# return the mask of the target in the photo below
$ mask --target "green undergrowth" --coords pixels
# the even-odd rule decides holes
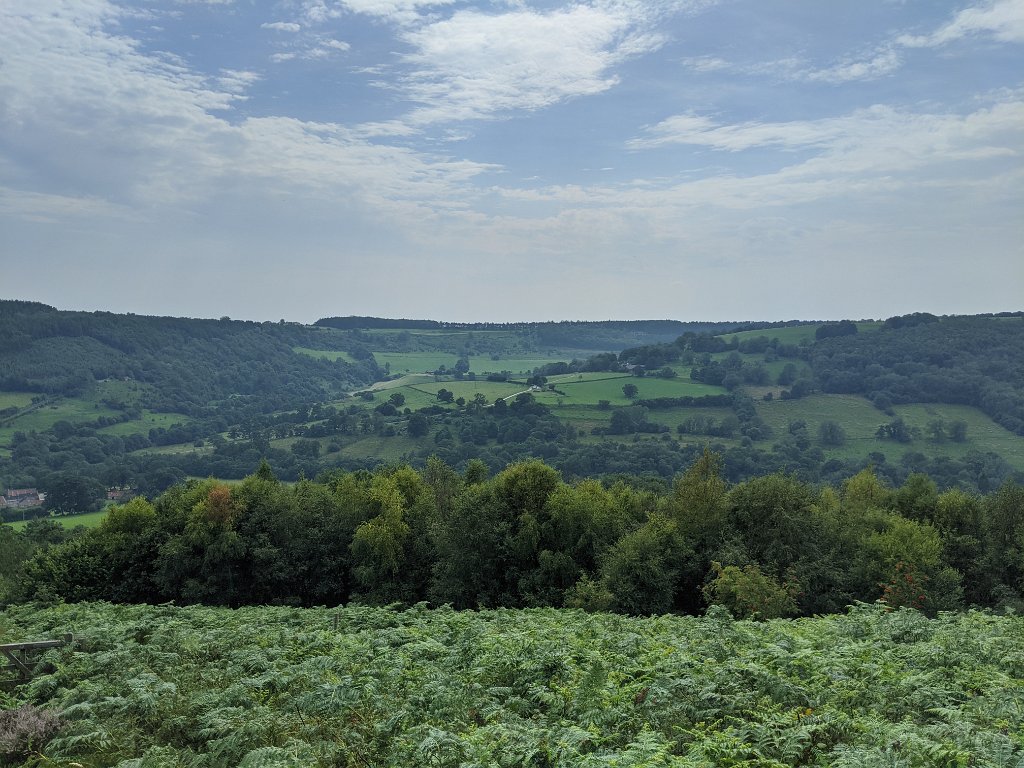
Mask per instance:
[[[881,605],[852,607],[848,614],[792,621],[739,622],[718,608],[703,618],[669,616],[640,618],[552,609],[483,611],[369,608],[336,609],[160,607],[82,604],[51,607],[15,606],[0,616],[0,643],[75,633],[74,647],[47,652],[50,669],[2,701],[6,709],[27,703],[59,712],[65,724],[56,737],[21,765],[142,766],[665,766],[1014,766],[1024,760],[1024,619],[983,613],[943,614],[932,620],[908,609],[887,613]]]

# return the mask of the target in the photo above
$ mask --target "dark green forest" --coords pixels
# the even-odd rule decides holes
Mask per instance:
[[[333,394],[368,384],[380,375],[369,353],[357,364],[311,358],[291,351],[293,346],[305,344],[329,344],[358,353],[358,345],[346,344],[343,336],[324,335],[299,324],[193,319],[62,311],[32,302],[0,301],[0,389],[72,397],[102,379],[131,379],[143,385],[139,406],[155,410],[181,413],[200,420],[213,417],[225,420],[242,417],[250,407],[261,413],[326,399]]]
[[[593,480],[565,482],[555,469],[537,460],[514,464],[491,477],[482,462],[472,460],[462,474],[434,458],[420,472],[405,465],[350,472],[335,471],[291,485],[278,481],[268,463],[238,485],[209,480],[176,485],[150,503],[140,498],[111,509],[99,527],[69,534],[50,520],[35,520],[21,533],[2,526],[5,599],[199,603],[217,605],[449,604],[457,608],[557,606],[645,615],[665,612],[702,613],[708,605],[723,605],[738,617],[765,618],[838,612],[857,600],[916,608],[931,614],[966,606],[1024,609],[1024,487],[1010,483],[984,496],[953,490],[941,492],[927,476],[915,475],[893,489],[867,469],[836,487],[815,487],[791,475],[771,474],[731,485],[723,478],[721,457],[707,451],[667,489],[650,489],[637,476],[604,483]]]

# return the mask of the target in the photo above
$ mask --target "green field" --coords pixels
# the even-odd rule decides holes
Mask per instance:
[[[443,352],[418,352],[410,353],[388,352],[374,352],[374,356],[379,367],[389,366],[389,370],[393,373],[417,373],[430,372],[439,369],[442,365],[451,370],[459,359],[457,355]],[[471,370],[476,359],[470,358]]]
[[[896,462],[908,451],[919,452],[929,457],[942,456],[961,457],[970,451],[993,451],[1007,460],[1014,468],[1024,470],[1024,438],[1009,432],[974,407],[939,404],[920,404],[895,406],[893,410],[911,427],[918,427],[923,435],[907,444],[877,438],[874,434],[880,425],[888,423],[893,418],[878,410],[865,398],[852,395],[815,394],[798,400],[757,401],[758,413],[775,432],[773,440],[781,438],[786,432],[790,421],[805,420],[812,439],[816,441],[818,427],[822,421],[831,420],[839,424],[846,433],[846,442],[843,446],[825,449],[826,456],[847,459],[860,459],[870,452],[883,453],[889,462]],[[948,423],[959,419],[968,423],[966,443],[949,442],[936,443],[926,438],[924,431],[928,423],[937,418]]]
[[[623,394],[623,386],[628,383],[634,383],[638,389],[638,399],[651,398],[713,395],[726,393],[723,388],[691,381],[687,378],[663,379],[649,377],[639,378],[624,374],[603,374],[600,378],[596,377],[580,381],[571,377],[552,381],[557,389],[564,394],[548,391],[535,393],[539,402],[549,405],[556,405],[560,398],[564,405],[595,405],[602,400],[607,400],[613,405],[630,405],[634,402]]]
[[[379,366],[383,367],[387,364],[391,373],[420,372],[430,372],[439,369],[442,365],[451,370],[459,359],[458,355],[442,352],[375,352],[374,356]],[[549,363],[567,361],[571,359],[559,354],[500,357],[496,361],[487,355],[469,356],[470,370],[478,375],[495,372],[507,371],[518,374],[530,373],[536,368]]]
[[[0,617],[0,643],[48,638],[73,631],[75,643],[47,652],[49,668],[6,700],[10,709],[27,702],[64,714],[64,728],[35,754],[11,766],[301,766],[316,768],[333,766],[623,768],[784,768],[806,766],[921,768],[1018,767],[1024,755],[1024,618],[973,612],[928,619],[910,609],[887,613],[881,605],[861,605],[844,614],[796,621],[736,622],[720,609],[703,618],[672,616],[641,618],[551,609],[472,611],[348,607],[335,609],[181,607],[84,604],[11,606]]]
[[[59,515],[47,517],[42,519],[50,520],[58,523],[64,527],[69,529],[81,526],[88,528],[93,528],[98,526],[106,516],[106,510],[100,510],[100,511],[75,515]],[[21,530],[27,525],[27,521],[15,521],[17,522],[5,523],[16,530]]]
[[[369,407],[385,402],[395,393],[399,393],[406,398],[402,407],[413,410],[434,405],[443,405],[437,398],[437,392],[444,388],[453,393],[454,398],[464,397],[469,402],[479,393],[483,394],[489,403],[500,397],[508,397],[524,390],[524,385],[504,382],[489,382],[484,379],[437,381],[432,377],[425,377],[404,385],[375,388],[375,401],[365,403]],[[359,404],[364,402],[358,399],[345,401],[341,405]]]
[[[721,334],[723,339],[730,341],[734,338],[740,341],[765,336],[771,339],[778,339],[781,343],[798,345],[802,343],[814,343],[816,330],[822,324],[812,323],[802,325],[778,327],[751,331],[745,331],[729,334]],[[855,323],[859,333],[874,331],[882,327],[882,321],[860,321]]]
[[[134,405],[138,403],[143,393],[149,387],[134,380],[108,379],[99,382],[85,398],[95,402],[99,402],[105,399],[115,403],[119,402],[125,405]]]
[[[800,359],[779,358],[770,362],[765,362],[763,353],[746,354],[730,351],[712,354],[710,358],[720,361],[726,360],[733,355],[738,355],[744,363],[753,364],[759,364],[767,370],[773,388],[776,392],[780,389],[775,385],[779,375],[788,364],[792,364],[796,368],[798,377],[804,376],[811,377],[812,375],[810,367],[806,362]],[[675,368],[681,377],[689,378],[691,366]]]
[[[329,350],[318,350],[301,347],[293,347],[293,351],[299,354],[303,354],[311,357],[332,360],[341,360],[345,362],[352,363],[356,362],[349,353],[343,351]]]
[[[765,336],[770,339],[778,339],[781,343],[798,345],[802,342],[812,343],[815,339],[815,333],[820,324],[805,324],[807,325],[785,326],[727,334],[722,334],[721,338],[728,342],[734,339],[741,341]]]
[[[200,454],[212,453],[213,449],[208,442],[204,442],[204,446],[197,448],[191,442],[161,446],[142,449],[147,453],[171,455],[175,455],[186,454],[194,452]]]
[[[67,421],[73,423],[78,423],[94,421],[102,416],[117,418],[121,416],[121,412],[110,408],[95,399],[82,397],[83,398],[57,398],[47,405],[4,422],[5,426],[0,427],[0,445],[9,445],[14,433],[18,431],[43,431],[50,428],[58,421]]]
[[[530,374],[535,369],[548,364],[558,362],[570,362],[573,358],[578,356],[559,354],[545,356],[499,357],[498,361],[486,356],[470,359],[472,371],[497,372],[507,371],[514,374]]]
[[[109,407],[104,401],[131,406],[137,403],[145,386],[133,381],[106,380],[98,382],[90,391],[80,397],[53,397],[43,406],[4,421],[0,430],[0,446],[8,446],[15,431],[44,431],[60,420],[77,423],[94,421],[100,417],[121,418],[122,411]],[[7,407],[3,403],[24,408],[30,406],[32,395],[18,392],[0,392],[0,408]],[[135,432],[147,433],[151,425],[136,427],[118,425],[106,428],[113,434],[127,434]],[[164,426],[162,415],[156,415],[155,424]],[[185,417],[175,414],[173,423],[182,421]]]
[[[358,458],[371,457],[386,462],[399,462],[408,454],[428,444],[427,437],[417,440],[404,435],[398,435],[393,437],[369,436],[343,446],[339,454],[346,458]]]
[[[132,434],[148,434],[150,429],[162,428],[166,429],[176,424],[188,422],[188,416],[184,414],[155,412],[144,409],[141,419],[124,422],[101,428],[96,432],[120,436]]]
[[[0,411],[10,408],[25,408],[32,404],[32,398],[34,395],[30,393],[5,391],[0,391]]]

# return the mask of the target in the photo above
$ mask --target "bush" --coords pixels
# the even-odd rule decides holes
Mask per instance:
[[[714,561],[712,565],[716,578],[702,590],[709,605],[720,605],[726,607],[735,617],[743,619],[749,618],[764,620],[795,615],[797,611],[795,598],[800,586],[793,580],[780,585],[776,580],[762,573],[758,565],[748,565],[741,569],[736,566],[724,566]]]
[[[18,709],[0,711],[0,758],[7,762],[22,762],[31,755],[39,753],[46,744],[62,727],[62,723],[58,715],[50,711],[37,708],[27,703]]]

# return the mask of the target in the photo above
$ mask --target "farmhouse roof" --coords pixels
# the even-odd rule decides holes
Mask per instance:
[[[26,489],[8,489],[6,494],[5,494],[8,499],[15,499],[35,496],[39,496],[38,490],[34,488],[30,488]]]

